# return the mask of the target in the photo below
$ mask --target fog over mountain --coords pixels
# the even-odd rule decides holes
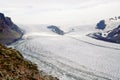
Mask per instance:
[[[110,17],[119,16],[120,12],[119,7],[120,9],[120,0],[2,0],[0,3],[0,11],[4,13],[9,16],[11,16],[16,23],[25,24],[51,24],[61,26],[72,26],[77,25],[92,24],[97,22],[101,19],[109,18]]]

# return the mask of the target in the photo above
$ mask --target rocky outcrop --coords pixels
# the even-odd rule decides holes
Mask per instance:
[[[54,32],[60,35],[64,35],[64,31],[63,31],[56,26],[52,25],[50,26],[47,27],[47,28],[52,30]]]
[[[54,77],[53,77],[50,75],[43,75],[42,71],[39,71],[37,68],[36,64],[32,63],[32,62],[25,59],[24,58],[20,52],[14,49],[5,47],[5,46],[0,44],[0,80],[59,80],[58,78]]]
[[[23,34],[21,30],[17,25],[13,23],[10,17],[5,17],[3,13],[0,13],[0,43],[5,44],[9,44],[13,42],[22,37]]]
[[[98,24],[97,22],[96,29],[101,29],[101,30],[105,29],[106,26],[105,21],[106,20],[101,20]]]
[[[107,39],[113,41],[117,43],[120,43],[120,24],[119,26],[111,31],[106,37]]]
[[[105,41],[110,42],[116,43],[120,43],[120,23],[119,16],[117,17],[115,16],[114,18],[110,18],[107,20],[108,19],[104,20],[101,20],[101,21],[97,23],[95,29],[96,27],[96,32],[91,33],[86,36],[88,36],[96,39]]]
[[[120,24],[117,28],[113,28],[115,29],[102,33],[101,32],[91,33],[87,35],[87,36],[100,40],[111,42],[118,43],[120,43]]]

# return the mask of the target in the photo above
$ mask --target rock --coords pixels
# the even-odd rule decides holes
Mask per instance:
[[[87,36],[100,40],[107,41],[107,42],[120,43],[120,24],[118,27],[113,29],[114,30],[107,31],[107,34],[98,32],[88,34]]]
[[[64,35],[64,31],[63,31],[56,26],[52,25],[50,26],[47,27],[47,28],[52,30],[54,32],[60,35]]]
[[[96,29],[101,29],[101,30],[105,29],[106,26],[105,21],[106,20],[101,20],[98,24],[97,22]]]
[[[5,17],[3,13],[0,13],[0,20],[1,20],[5,21]]]
[[[120,43],[120,24],[118,27],[114,29],[108,34],[106,38],[113,41],[117,43]]]
[[[11,27],[13,24],[13,23],[10,17],[6,17],[5,19],[5,23],[9,26]]]
[[[5,44],[9,44],[16,41],[22,37],[23,33],[21,29],[15,24],[13,23],[10,17],[5,17],[3,13],[0,13],[0,43]]]

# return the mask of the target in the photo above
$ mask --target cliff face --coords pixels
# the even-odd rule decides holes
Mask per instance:
[[[10,17],[5,17],[3,13],[0,13],[0,43],[5,44],[9,44],[13,42],[22,37],[23,34],[19,27],[13,23]]]
[[[113,41],[117,43],[120,43],[120,24],[118,27],[114,29],[108,34],[106,38]]]
[[[105,41],[109,42],[118,43],[120,44],[120,25],[115,28],[111,30],[105,31],[104,33],[100,32],[91,33],[86,36],[88,36],[96,39]]]

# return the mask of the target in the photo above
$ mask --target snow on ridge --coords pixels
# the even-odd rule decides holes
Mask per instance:
[[[87,36],[100,40],[107,41],[107,42],[120,43],[120,30],[119,29],[120,25],[120,21],[119,17],[118,20],[116,16],[115,19],[113,17],[111,21],[111,17],[109,20],[101,20],[98,24],[97,22],[96,29],[97,32],[93,32],[88,34]],[[103,29],[101,28],[104,27]]]
[[[105,22],[107,25],[105,31],[112,30],[115,28],[117,28],[118,25],[120,25],[120,19],[116,20],[105,20]]]

